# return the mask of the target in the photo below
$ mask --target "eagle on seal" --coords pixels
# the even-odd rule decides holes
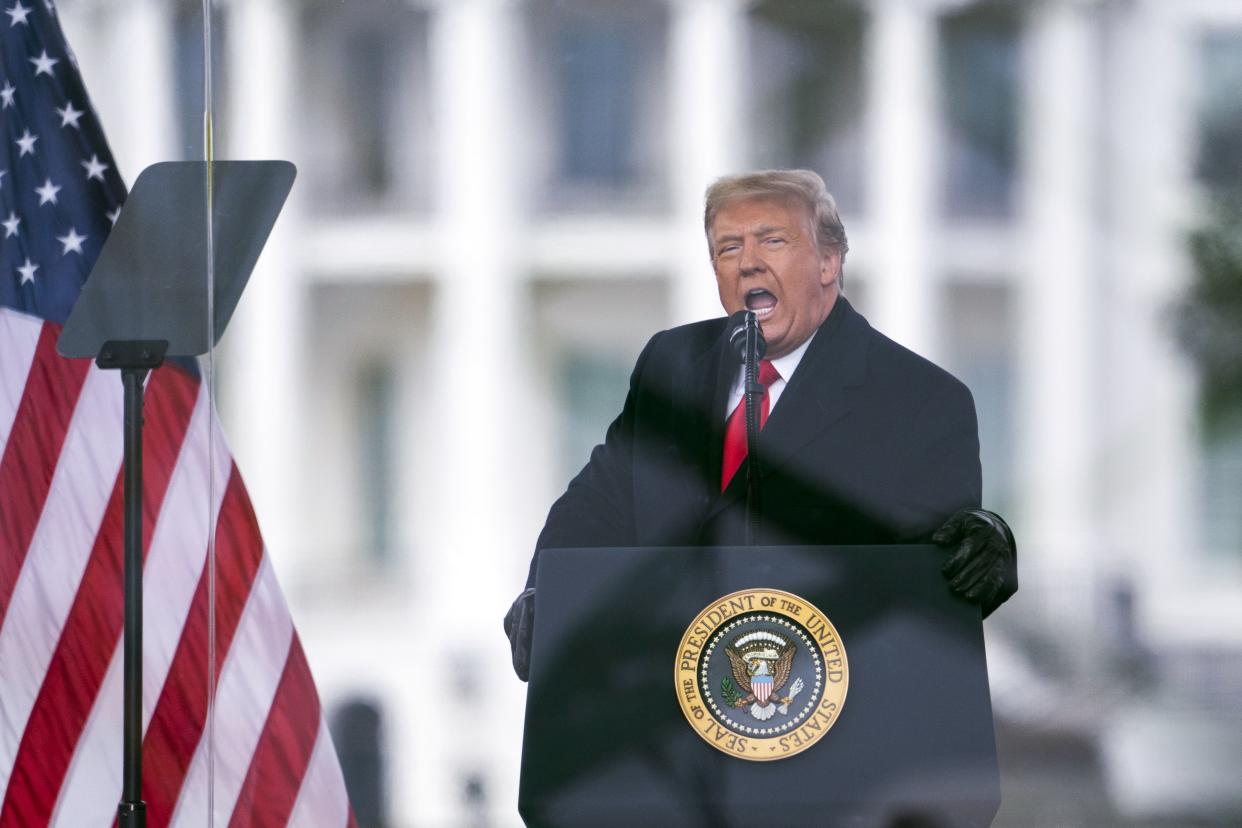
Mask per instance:
[[[744,634],[725,647],[725,652],[729,659],[734,680],[745,695],[734,702],[734,706],[740,708],[750,705],[750,713],[758,720],[765,721],[777,713],[777,704],[781,705],[780,713],[787,713],[788,705],[801,689],[801,680],[796,681],[789,696],[779,695],[789,679],[796,650],[786,638],[771,632],[760,631]]]

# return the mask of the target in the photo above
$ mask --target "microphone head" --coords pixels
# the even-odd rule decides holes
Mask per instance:
[[[756,359],[762,359],[766,351],[766,343],[754,312],[749,310],[740,310],[730,316],[728,323],[729,341],[741,360],[745,362],[746,354],[747,327],[753,328],[756,351]]]

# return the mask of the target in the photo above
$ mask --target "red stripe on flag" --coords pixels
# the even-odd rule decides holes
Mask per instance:
[[[143,798],[147,805],[147,823],[152,828],[164,828],[172,818],[189,767],[204,731],[207,708],[207,588],[209,569],[206,561],[164,686],[144,738]],[[216,572],[216,676],[217,682],[261,562],[263,546],[258,523],[237,467],[232,468],[217,523]]]
[[[230,828],[262,828],[285,825],[291,814],[314,747],[319,728],[320,708],[312,677],[296,632],[290,646],[289,655],[268,716],[230,819]]]
[[[86,360],[61,358],[55,351],[55,342],[61,326],[45,324],[41,330],[36,350],[0,466],[0,572],[0,626],[3,621],[47,495],[75,405],[91,364]]]
[[[73,603],[25,729],[14,763],[11,779],[0,816],[0,828],[45,824],[50,819],[59,791],[120,636],[123,623],[123,472],[115,485]],[[179,369],[169,367],[154,372],[145,392],[143,520],[144,557],[192,414],[197,393],[197,381]]]
[[[354,812],[350,806],[348,819],[347,828],[358,828],[358,824]]]

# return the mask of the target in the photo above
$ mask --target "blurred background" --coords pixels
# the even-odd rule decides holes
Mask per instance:
[[[1021,591],[985,624],[1004,796],[997,826],[1222,826],[1242,822],[1242,384],[1242,227],[1230,205],[1242,181],[1242,4],[1234,0],[574,0],[235,0],[211,6],[216,158],[289,158],[300,168],[293,194],[214,362],[218,403],[322,695],[361,826],[515,826],[524,687],[513,675],[500,618],[520,588],[546,511],[619,410],[635,356],[653,332],[719,312],[701,228],[702,191],[717,174],[759,167],[812,167],[829,182],[850,235],[846,295],[879,329],[951,370],[972,388],[979,412],[986,505],[1009,518],[1020,546]],[[61,19],[126,180],[150,162],[203,156],[203,4],[198,0],[59,0]]]

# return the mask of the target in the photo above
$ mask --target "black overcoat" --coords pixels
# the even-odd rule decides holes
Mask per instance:
[[[759,467],[762,474],[759,543],[808,545],[922,543],[957,509],[981,505],[981,476],[975,408],[968,388],[949,373],[879,333],[841,296],[820,328],[759,435]],[[732,545],[744,544],[748,458],[723,494],[719,489],[727,395],[740,364],[726,340],[725,317],[661,331],[649,341],[635,364],[625,405],[588,462],[551,509],[536,548]],[[990,611],[1016,590],[1016,570],[1010,573]],[[533,587],[537,552],[527,585]]]

